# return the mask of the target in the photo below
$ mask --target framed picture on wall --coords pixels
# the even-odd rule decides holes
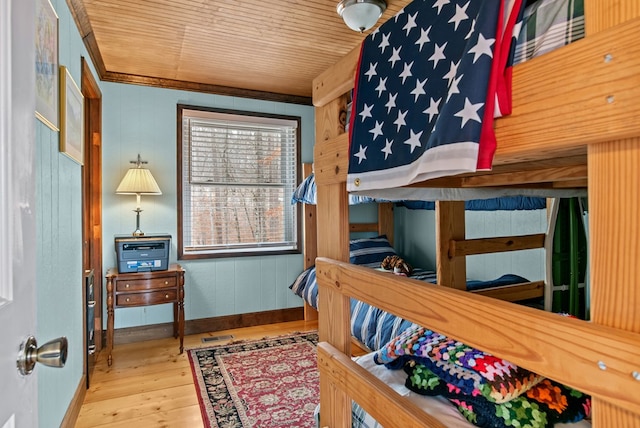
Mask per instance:
[[[60,151],[81,165],[83,164],[84,155],[84,97],[65,66],[60,66]]]
[[[36,0],[35,47],[36,97],[36,117],[55,131],[59,131],[59,75],[58,16],[49,0]]]

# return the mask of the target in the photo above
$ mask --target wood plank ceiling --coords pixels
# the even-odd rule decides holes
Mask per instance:
[[[348,29],[336,12],[337,0],[239,0],[227,1],[205,0],[66,0],[101,80],[129,83],[306,104],[311,104],[312,80],[362,41],[363,35]],[[410,0],[387,0],[387,10],[379,22],[383,22],[408,4]]]

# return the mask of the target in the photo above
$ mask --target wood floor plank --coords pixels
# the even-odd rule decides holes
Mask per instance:
[[[166,412],[199,404],[194,392],[194,385],[190,384],[166,388],[148,392],[135,393],[127,396],[121,396],[85,404],[81,412],[86,412],[86,416],[83,420],[83,424],[90,427],[102,424],[115,423],[126,421],[146,416],[158,412]]]
[[[189,366],[187,361],[187,367],[182,367],[166,372],[161,372],[150,374],[137,375],[133,373],[129,376],[125,378],[120,378],[110,382],[105,382],[93,387],[83,403],[92,403],[149,392],[161,391],[185,385],[192,385],[193,381]]]
[[[98,355],[86,396],[75,426],[79,428],[99,427],[105,428],[134,427],[138,428],[165,427],[169,428],[198,427],[202,426],[202,420],[187,354],[179,354],[176,340],[172,338],[144,342],[116,345],[113,350],[113,365],[108,367],[105,353]],[[284,323],[274,324],[186,336],[184,342],[184,349],[202,348],[225,344],[231,341],[252,340],[317,329],[317,321],[295,321]],[[231,335],[232,339],[203,343],[202,338]]]

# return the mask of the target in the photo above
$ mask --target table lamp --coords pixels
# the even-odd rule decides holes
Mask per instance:
[[[130,195],[135,194],[137,199],[136,209],[132,211],[136,212],[136,229],[132,235],[135,236],[145,236],[140,227],[140,214],[141,210],[140,205],[141,195],[161,195],[162,193],[156,181],[149,170],[141,166],[148,162],[142,161],[139,153],[136,161],[129,161],[136,166],[129,169],[116,190],[116,194]]]

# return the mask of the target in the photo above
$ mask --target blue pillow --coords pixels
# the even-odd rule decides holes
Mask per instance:
[[[351,240],[350,243],[350,263],[370,267],[379,267],[385,257],[397,255],[385,235],[383,235],[373,238],[366,238]]]

